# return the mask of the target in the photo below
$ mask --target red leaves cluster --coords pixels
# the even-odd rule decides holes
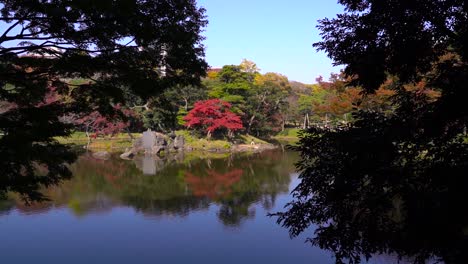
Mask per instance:
[[[231,105],[229,103],[219,99],[210,99],[212,100],[200,101],[195,103],[194,107],[188,114],[184,119],[186,122],[185,126],[190,128],[195,127],[199,127],[203,129],[207,132],[213,132],[219,129],[225,128],[229,131],[234,131],[238,130],[243,129],[242,121],[239,116],[234,113],[230,111]]]
[[[114,135],[119,133],[129,126],[129,122],[122,121],[121,115],[128,117],[133,115],[133,111],[126,109],[122,109],[120,105],[115,105],[114,109],[117,113],[113,116],[103,116],[99,111],[94,111],[87,115],[80,118],[75,121],[75,124],[85,126],[86,130],[93,133],[93,137],[95,138],[100,135]]]

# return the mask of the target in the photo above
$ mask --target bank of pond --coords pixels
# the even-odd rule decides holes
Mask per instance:
[[[300,129],[287,129],[273,137],[266,139],[262,139],[249,135],[238,134],[235,138],[228,139],[209,139],[193,135],[190,131],[184,130],[175,131],[170,134],[165,134],[151,131],[155,139],[152,139],[152,146],[147,150],[143,141],[144,135],[150,132],[136,133],[123,133],[111,136],[99,137],[91,137],[82,132],[75,132],[68,137],[60,137],[56,139],[61,143],[71,145],[94,152],[123,153],[130,151],[131,156],[144,153],[161,154],[166,155],[173,152],[195,152],[202,156],[206,156],[206,152],[213,153],[235,153],[242,152],[251,153],[260,152],[277,148],[283,148],[288,145],[294,145],[299,139],[297,134]],[[180,137],[183,141],[179,147],[178,144]],[[126,154],[125,158],[130,156]]]

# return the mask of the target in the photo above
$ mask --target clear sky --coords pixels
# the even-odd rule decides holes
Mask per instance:
[[[209,24],[205,31],[206,60],[210,66],[215,67],[232,64],[238,65],[244,58],[255,62],[262,72],[276,72],[286,75],[289,79],[309,83],[314,83],[317,76],[322,75],[327,79],[330,73],[339,71],[340,67],[333,67],[330,59],[322,52],[317,52],[311,44],[320,40],[319,32],[316,28],[317,20],[327,17],[335,17],[337,13],[343,13],[343,7],[334,0],[208,0],[198,0],[198,5],[206,8]],[[0,24],[0,30],[5,28],[5,24]]]
[[[334,67],[324,52],[317,52],[311,44],[320,40],[319,32],[316,28],[317,20],[326,17],[335,17],[337,13],[343,13],[342,5],[337,4],[337,0],[237,0],[233,1],[221,0],[198,0],[198,4],[207,9],[209,24],[205,32],[206,58],[209,65],[213,67],[219,67],[230,64],[239,64],[243,58],[256,62],[262,73],[275,72],[285,74],[289,79],[309,83],[314,83],[317,76],[322,75],[326,80],[331,72],[338,72],[340,68]]]

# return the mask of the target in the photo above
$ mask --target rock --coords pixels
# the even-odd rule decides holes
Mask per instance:
[[[155,155],[161,154],[160,153],[161,151],[165,151],[166,149],[166,147],[162,145],[155,145],[155,147],[154,145],[150,154]]]
[[[169,151],[173,151],[176,150],[174,146],[174,142],[170,142],[167,147],[167,148]]]
[[[175,131],[171,131],[168,136],[173,140],[177,137],[175,133],[173,132]]]
[[[135,140],[133,144],[132,150],[136,150],[140,151],[144,149],[143,144],[143,139],[141,138],[139,138]]]
[[[134,141],[133,146],[131,149],[126,149],[124,153],[120,155],[120,158],[128,160],[133,159],[133,157],[137,155],[140,152],[144,150],[143,143],[143,138],[139,138]]]
[[[185,146],[185,140],[184,136],[180,135],[178,136],[176,136],[173,143],[173,146],[175,150],[183,150]]]
[[[162,133],[149,130],[144,132],[141,138],[135,140],[132,148],[125,151],[126,152],[119,156],[123,159],[131,159],[140,153],[144,153],[150,155],[159,155],[163,150],[167,154],[168,152],[175,151],[183,151],[185,148],[185,138],[182,136],[176,136],[175,133],[172,133],[168,136]]]
[[[110,158],[110,153],[109,153],[106,151],[102,151],[100,152],[96,152],[92,154],[93,158],[102,160],[106,160]]]
[[[132,158],[136,155],[131,151],[126,151],[126,152],[120,155],[120,158],[128,160],[134,159]]]
[[[145,152],[149,152],[153,147],[156,143],[157,138],[154,132],[152,132],[149,128],[148,130],[144,132],[141,139],[142,145],[143,149],[144,147]]]

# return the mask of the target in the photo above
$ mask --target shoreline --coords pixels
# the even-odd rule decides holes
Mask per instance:
[[[198,139],[191,136],[185,131],[177,131],[176,133],[184,136],[186,140],[183,152],[189,153],[193,153],[197,152],[202,153],[217,153],[221,154],[226,153],[246,153],[250,152],[255,153],[278,148],[285,144],[293,144],[297,142],[297,138],[287,137],[288,138],[278,137],[272,137],[273,143],[262,140],[249,135],[241,135],[235,140],[240,143],[234,143],[224,140],[210,140],[203,138]],[[67,138],[56,138],[60,143],[86,149],[93,153],[102,152],[107,152],[113,154],[122,153],[131,148],[136,140],[141,137],[141,134],[132,134],[133,139],[128,136],[128,134],[120,134],[113,137],[92,139],[87,149],[88,141],[81,133],[75,133]]]

